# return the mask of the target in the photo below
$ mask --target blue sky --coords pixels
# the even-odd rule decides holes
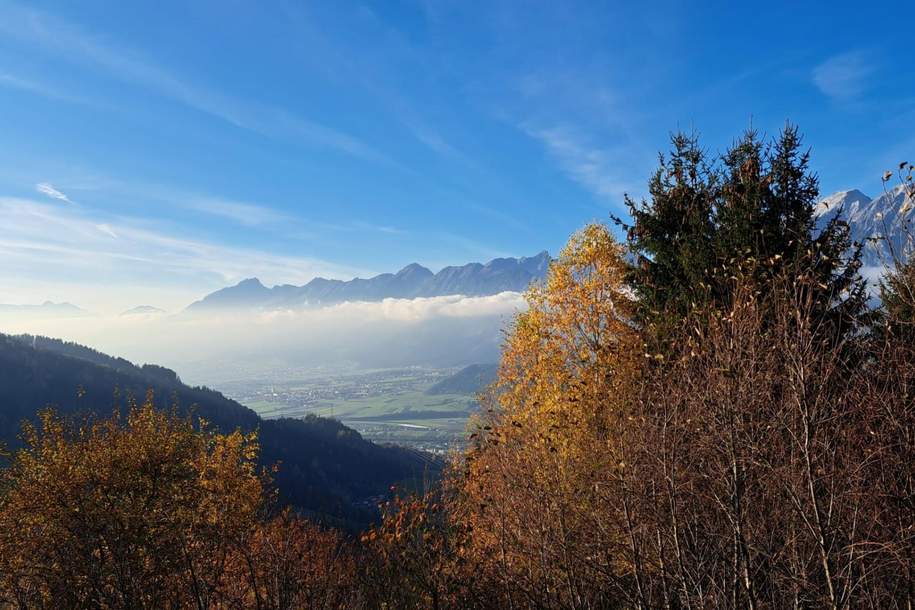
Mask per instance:
[[[899,5],[875,3],[627,3],[414,1],[402,2],[8,2],[0,0],[0,210],[0,281],[5,286],[4,303],[68,300],[96,310],[141,304],[177,308],[209,291],[254,274],[269,283],[301,283],[315,275],[343,277],[395,270],[415,260],[433,268],[501,256],[556,252],[571,232],[588,221],[621,212],[623,192],[639,196],[672,130],[696,129],[711,152],[721,151],[749,124],[771,135],[789,118],[804,131],[824,193],[853,187],[876,194],[882,171],[915,154],[915,63]]]

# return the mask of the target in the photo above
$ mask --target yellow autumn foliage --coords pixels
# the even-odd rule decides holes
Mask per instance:
[[[222,434],[196,431],[190,419],[154,410],[151,394],[142,406],[133,405],[123,420],[119,415],[75,425],[48,411],[41,413],[38,426],[26,425],[23,436],[25,447],[14,454],[10,467],[0,472],[0,552],[0,605],[34,608],[128,608],[213,607],[228,557],[243,544],[253,529],[264,499],[262,480],[255,462],[258,449],[256,435],[237,432]]]
[[[603,224],[591,224],[575,234],[551,266],[545,284],[532,286],[527,297],[528,309],[517,317],[504,346],[498,376],[484,400],[484,413],[477,422],[475,442],[465,460],[458,511],[473,532],[473,544],[478,555],[492,557],[497,571],[508,575],[519,591],[558,603],[587,581],[592,590],[595,583],[611,579],[620,566],[614,548],[624,543],[613,523],[621,516],[620,507],[613,505],[611,487],[618,484],[620,467],[625,464],[622,448],[631,385],[641,365],[638,337],[632,323],[635,308],[632,296],[625,288],[627,269],[623,249]]]

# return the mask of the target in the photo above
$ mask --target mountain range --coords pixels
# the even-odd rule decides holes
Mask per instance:
[[[912,246],[910,236],[912,228],[911,219],[907,217],[912,201],[906,208],[906,195],[903,187],[899,186],[873,198],[856,189],[837,192],[822,200],[817,207],[818,224],[822,226],[834,217],[839,216],[848,223],[853,241],[863,244],[863,254],[862,259],[865,266],[881,268],[892,261],[892,252],[896,252],[900,257],[905,258],[909,255]]]
[[[532,281],[541,280],[545,277],[551,257],[544,251],[532,257],[494,259],[484,264],[478,263],[445,267],[436,273],[416,263],[408,265],[396,273],[384,273],[367,279],[357,278],[348,281],[320,278],[315,278],[303,286],[279,285],[268,289],[256,278],[245,279],[236,285],[216,291],[191,304],[186,310],[196,312],[217,309],[248,308],[274,309],[327,305],[349,301],[379,301],[389,298],[410,298],[444,296],[448,295],[485,296],[507,291],[523,292]]]
[[[56,303],[50,301],[46,301],[40,304],[25,304],[21,305],[5,304],[0,304],[0,314],[27,314],[33,317],[72,317],[88,315],[87,311],[67,302]]]
[[[357,278],[349,281],[315,278],[303,286],[279,285],[268,288],[256,278],[249,278],[234,285],[214,292],[191,304],[186,310],[196,312],[218,309],[246,308],[277,309],[325,305],[351,301],[380,301],[387,298],[409,298],[453,295],[484,296],[506,291],[523,292],[531,282],[545,279],[551,257],[544,251],[532,257],[494,259],[485,264],[477,263],[446,267],[436,273],[416,263],[410,264],[396,273],[385,273],[367,279]],[[905,257],[909,254],[910,244],[908,221],[905,217],[905,192],[901,185],[873,198],[856,189],[836,192],[820,201],[815,212],[820,227],[839,214],[849,224],[852,240],[864,244],[863,262],[866,267],[880,268],[891,259],[890,252],[894,251]]]

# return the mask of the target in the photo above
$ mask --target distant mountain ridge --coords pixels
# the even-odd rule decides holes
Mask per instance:
[[[508,291],[525,291],[531,282],[544,279],[551,259],[548,252],[544,251],[532,257],[494,259],[485,264],[477,263],[446,267],[436,273],[416,263],[408,265],[396,273],[385,273],[367,279],[357,278],[349,281],[315,278],[303,286],[279,285],[268,289],[256,278],[246,279],[233,286],[216,291],[191,304],[187,309],[191,311],[239,308],[284,308],[325,305],[351,301],[380,301],[387,298],[410,298],[443,296],[447,295],[486,296]]]
[[[481,392],[496,379],[499,365],[495,363],[472,364],[448,377],[439,381],[427,389],[425,393],[430,395],[453,394],[469,394],[475,396]]]
[[[906,195],[903,187],[899,186],[873,198],[856,189],[837,192],[823,199],[816,209],[818,226],[822,227],[830,220],[838,216],[849,224],[852,240],[864,245],[862,259],[865,266],[872,267],[880,267],[891,262],[891,250],[906,259],[911,253],[912,245],[907,231],[915,229],[911,224],[914,218],[908,217],[914,202],[910,201],[906,208]]]
[[[20,314],[27,313],[31,315],[40,316],[68,317],[89,315],[89,312],[68,302],[63,302],[57,303],[50,301],[46,301],[40,304],[13,305],[11,304],[0,304],[0,313]]]
[[[119,315],[123,316],[146,315],[157,315],[167,313],[162,309],[154,306],[146,305],[140,305],[124,311]]]

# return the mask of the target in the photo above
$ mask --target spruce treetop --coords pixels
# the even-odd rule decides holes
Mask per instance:
[[[788,124],[771,142],[765,142],[754,130],[748,130],[723,155],[712,157],[702,149],[696,135],[674,134],[670,154],[660,156],[659,166],[650,180],[648,199],[639,202],[627,197],[626,202],[634,222],[628,229],[627,242],[637,261],[630,281],[639,298],[640,321],[663,332],[698,306],[724,304],[731,298],[735,277],[751,281],[763,291],[767,280],[786,273],[797,273],[797,281],[809,285],[809,293],[823,319],[846,329],[854,325],[866,309],[865,285],[859,274],[861,245],[851,243],[847,224],[838,215],[818,230],[814,214],[819,194],[818,178],[810,169],[810,152],[804,149],[797,127]]]

